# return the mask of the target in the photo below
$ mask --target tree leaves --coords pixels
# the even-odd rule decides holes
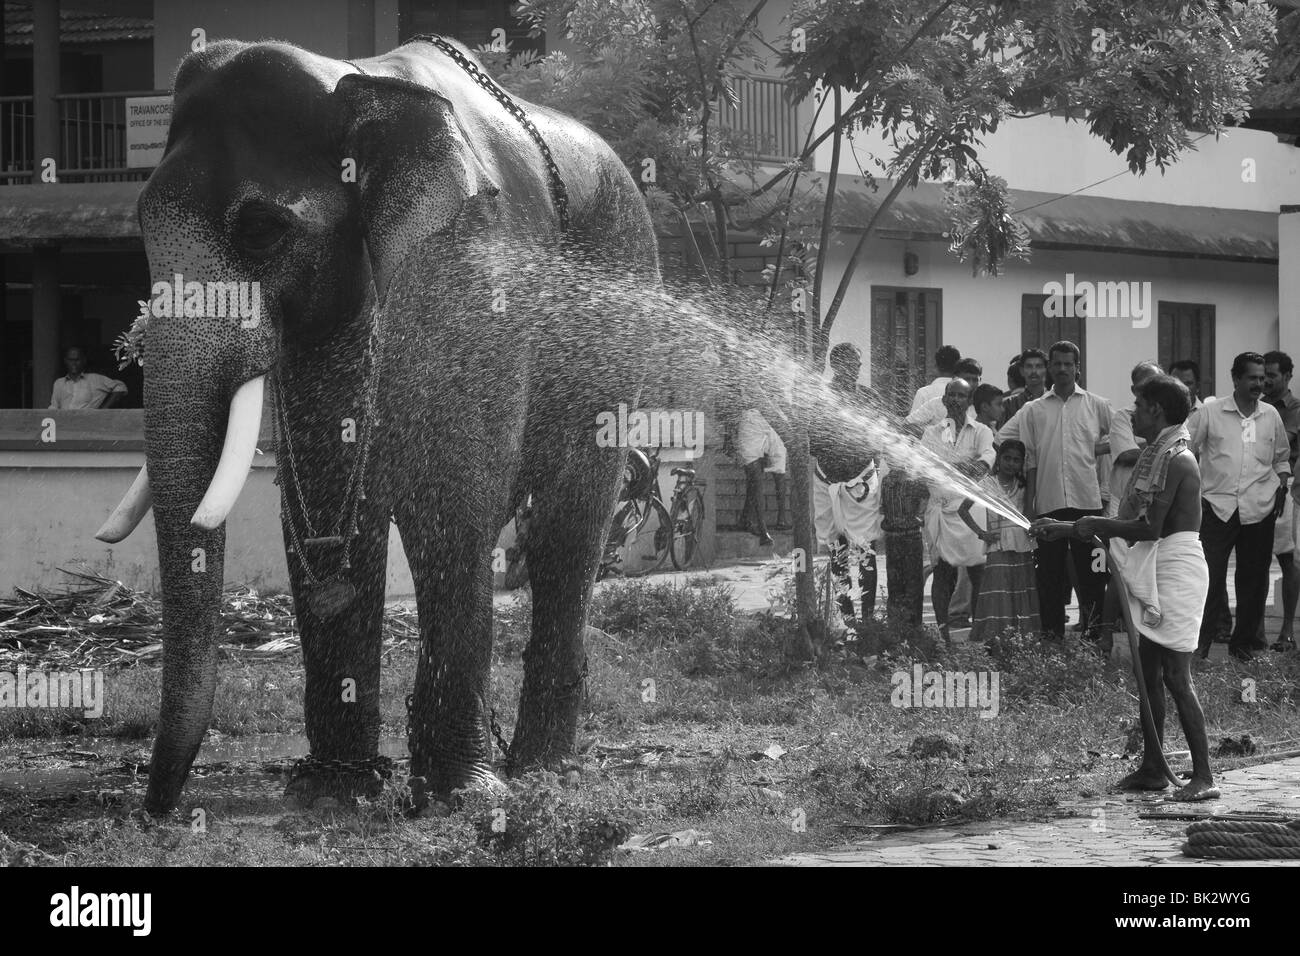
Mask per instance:
[[[945,191],[944,202],[952,221],[949,251],[962,263],[969,258],[972,264],[972,275],[1000,275],[1004,264],[1008,258],[1028,259],[1029,255],[1029,236],[1025,227],[1012,214],[1006,180],[977,171],[973,183],[952,185]]]

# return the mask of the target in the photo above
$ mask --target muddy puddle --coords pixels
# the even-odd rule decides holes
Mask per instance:
[[[117,794],[144,792],[151,748],[138,742],[78,738],[75,743],[59,747],[55,741],[18,740],[0,744],[0,795]],[[187,785],[187,791],[230,793],[238,791],[280,792],[294,760],[309,753],[309,743],[304,735],[253,735],[245,737],[217,737],[204,741]],[[391,737],[380,740],[380,753],[396,760],[408,756],[404,738]]]

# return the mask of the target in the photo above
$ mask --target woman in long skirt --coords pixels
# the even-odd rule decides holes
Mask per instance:
[[[1035,634],[1041,630],[1038,596],[1033,553],[1036,543],[1021,527],[990,509],[986,509],[989,527],[983,530],[973,520],[970,513],[975,502],[969,499],[962,504],[959,514],[968,526],[986,542],[986,560],[978,602],[974,612],[970,640],[983,641],[1000,635],[1009,628],[1019,632]],[[1025,485],[1023,474],[1025,447],[1021,441],[1007,440],[1000,445],[992,474],[980,483],[990,498],[1008,503],[1022,514],[1025,506]]]

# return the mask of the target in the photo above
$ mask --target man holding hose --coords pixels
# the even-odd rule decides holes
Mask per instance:
[[[1049,541],[1071,535],[1087,540],[1097,537],[1113,539],[1109,550],[1113,567],[1122,579],[1133,626],[1140,631],[1138,654],[1153,726],[1144,720],[1144,751],[1141,766],[1117,783],[1121,790],[1161,790],[1170,784],[1162,747],[1165,707],[1164,688],[1172,694],[1193,761],[1192,779],[1173,794],[1174,801],[1199,801],[1219,798],[1210,768],[1204,716],[1191,680],[1191,658],[1197,647],[1209,576],[1199,538],[1201,520],[1200,475],[1196,460],[1187,446],[1190,438],[1185,423],[1192,402],[1184,385],[1168,375],[1156,375],[1137,388],[1133,419],[1134,433],[1147,441],[1128,482],[1117,518],[1086,516],[1072,522],[1038,519],[1030,532]]]

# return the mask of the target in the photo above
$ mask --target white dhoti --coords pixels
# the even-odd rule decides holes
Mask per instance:
[[[846,537],[851,547],[870,549],[872,543],[881,536],[880,493],[881,479],[872,466],[850,482],[828,483],[818,474],[813,483],[815,529],[818,539],[829,547],[837,536],[842,535]]]
[[[1275,521],[1273,551],[1274,555],[1294,553],[1300,529],[1300,522],[1297,518],[1297,510],[1292,497],[1289,493],[1285,499],[1284,511],[1280,517]]]
[[[768,460],[764,470],[771,473],[785,474],[787,454],[784,444],[777,433],[757,409],[748,409],[740,415],[737,429],[736,446],[741,462],[746,465],[766,456]]]
[[[932,495],[925,517],[925,537],[929,538],[931,563],[940,560],[954,567],[966,567],[982,565],[986,562],[984,542],[965,523],[960,517],[959,510],[965,499],[961,496],[936,497]],[[971,518],[979,525],[987,527],[985,508],[976,504],[972,509]]]
[[[1203,612],[1209,585],[1208,570],[1198,532],[1177,532],[1155,542],[1139,542],[1131,547],[1122,539],[1112,539],[1110,545],[1111,567],[1122,578],[1133,622],[1140,632],[1159,645],[1176,652],[1191,652],[1197,649]],[[1152,626],[1143,622],[1143,613],[1150,607],[1158,607],[1161,619],[1158,625]]]

